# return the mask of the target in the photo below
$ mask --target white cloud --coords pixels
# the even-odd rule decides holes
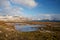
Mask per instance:
[[[19,7],[13,6],[11,8],[11,5],[9,1],[10,0],[0,0],[0,15],[14,15],[12,16],[17,15],[22,15],[24,13],[21,11],[25,10],[21,7]]]
[[[40,15],[33,16],[32,19],[36,19],[34,20],[38,19],[43,20],[44,19],[55,20],[60,20],[60,14],[38,14]]]
[[[14,16],[18,15],[19,16],[20,14],[20,17],[23,13],[21,8],[17,7],[13,8],[12,8],[8,11],[10,12],[9,15],[11,12],[11,15],[16,15]]]
[[[9,9],[10,7],[10,2],[7,0],[0,0],[0,7],[2,8]]]
[[[11,0],[11,2],[16,4],[23,5],[29,7],[36,7],[37,6],[37,2],[36,4],[35,0]]]
[[[11,7],[8,9],[3,9],[2,11],[2,15],[10,15],[15,16],[13,15],[18,16],[16,15],[20,16],[19,15],[21,16],[23,13],[22,9],[20,7],[16,7],[12,8]]]
[[[16,5],[12,6],[12,4],[10,2],[21,5],[29,7],[33,7],[37,6],[37,2],[36,4],[35,0],[0,0],[0,15],[14,15],[12,16],[17,15],[24,15],[23,11],[25,10],[21,7],[19,7]]]
[[[24,9],[20,7],[19,9],[23,11]]]

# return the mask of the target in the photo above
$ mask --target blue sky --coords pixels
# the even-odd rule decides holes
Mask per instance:
[[[60,13],[60,4],[59,0],[58,1],[54,0],[44,0],[46,1],[42,0],[43,1],[40,0],[39,3],[40,7],[37,7],[38,12],[41,13],[39,12],[44,13]],[[38,2],[38,1],[37,0],[37,2]]]
[[[22,15],[22,16],[27,16],[28,17],[36,16],[37,17],[38,16],[39,17],[42,13],[43,15],[45,14],[45,15],[48,14],[48,15],[51,15],[54,14],[54,15],[57,14],[57,16],[60,14],[60,0],[0,0],[0,15],[12,15],[13,17],[15,15],[21,16]],[[39,16],[38,15],[39,15]]]

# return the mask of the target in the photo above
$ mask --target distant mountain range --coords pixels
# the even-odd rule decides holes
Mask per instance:
[[[33,20],[31,21],[38,22],[60,22],[60,20]]]

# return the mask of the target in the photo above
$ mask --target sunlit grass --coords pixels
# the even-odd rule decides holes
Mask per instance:
[[[5,22],[0,22],[0,40],[60,40],[60,27],[54,27],[54,25],[58,26],[59,26],[60,22],[59,25],[57,22],[55,25],[55,22],[53,26],[51,23],[51,25],[47,25],[44,29],[45,30],[41,30],[30,32],[21,32],[14,29],[14,26],[10,26],[9,24],[9,26],[4,23]]]

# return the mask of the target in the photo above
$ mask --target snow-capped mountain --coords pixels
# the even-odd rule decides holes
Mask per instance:
[[[21,16],[10,16],[6,15],[8,16],[0,16],[0,21],[19,21],[17,22],[29,20],[28,18]]]

